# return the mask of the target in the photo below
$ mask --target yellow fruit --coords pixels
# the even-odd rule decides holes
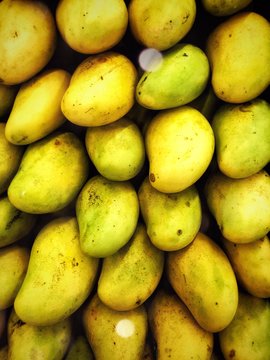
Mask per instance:
[[[206,11],[215,16],[228,16],[236,13],[248,6],[252,1],[253,0],[202,0],[202,3]]]

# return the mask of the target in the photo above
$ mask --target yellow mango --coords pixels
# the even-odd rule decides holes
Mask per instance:
[[[65,91],[69,85],[70,75],[67,71],[60,69],[51,69],[41,73],[22,85],[17,94],[13,106],[6,123],[5,134],[8,141],[17,145],[26,145],[41,139],[55,130],[63,124],[65,120],[64,116],[61,110],[61,101]]]
[[[90,127],[108,124],[121,118],[131,109],[135,101],[135,89],[137,82],[137,71],[133,63],[125,56],[119,53],[111,51],[100,54],[89,56],[79,64],[72,75],[70,83],[62,99],[61,108],[63,113],[68,120],[77,125]]]
[[[253,0],[202,0],[202,4],[206,11],[215,16],[227,16],[232,15],[247,7],[252,1]]]
[[[202,328],[210,332],[218,332],[228,326],[235,314],[238,302],[238,288],[236,278],[228,258],[222,249],[208,236],[199,232],[191,244],[182,249],[167,254],[167,277],[169,282],[179,297],[189,309],[195,319]]]
[[[18,90],[17,86],[13,86],[5,85],[0,83],[0,118],[6,116],[10,111],[12,107]]]
[[[62,37],[69,46],[75,51],[86,54],[93,54],[103,52],[118,44],[124,35],[126,31],[128,23],[128,13],[126,5],[123,0],[113,0],[107,1],[101,0],[97,1],[93,0],[84,0],[79,2],[75,0],[60,0],[57,5],[56,12],[56,23]]]
[[[222,243],[227,254],[230,260],[238,281],[247,292],[252,295],[261,298],[270,298],[270,274],[269,270],[270,256],[270,241],[268,236],[266,236],[261,239],[247,244],[239,244],[233,243],[222,237]]]
[[[212,333],[201,328],[188,309],[175,293],[167,291],[161,288],[156,292],[149,305],[148,310],[148,316],[150,328],[154,337],[157,348],[157,360],[163,360],[167,359],[176,360],[202,359],[206,360],[210,360],[212,354],[214,342],[214,338]]]
[[[233,103],[241,103],[249,101],[261,95],[264,90],[269,86],[270,82],[270,24],[268,20],[258,13],[249,11],[245,12],[243,11],[231,16],[227,19],[217,25],[208,36],[205,50],[208,57],[211,69],[211,82],[214,90],[217,97],[226,102]]]
[[[269,299],[261,299],[242,292],[239,292],[239,302],[235,316],[230,324],[218,334],[218,339],[223,356],[225,360],[229,360],[233,359],[238,360],[266,360],[270,358],[270,306]]]
[[[23,1],[17,0],[4,0],[0,2],[0,75],[1,83],[5,85],[11,85],[20,84],[28,80],[35,75],[47,65],[54,53],[56,46],[56,40],[57,36],[55,23],[53,15],[46,3],[39,1],[27,0]]]
[[[146,177],[139,187],[138,195],[141,213],[146,225],[147,233],[152,243],[158,248],[164,251],[173,251],[184,247],[190,243],[195,237],[201,226],[202,214],[200,197],[195,185],[193,185],[182,191],[172,194],[163,193],[157,190],[151,185],[148,177]]]
[[[83,253],[80,247],[78,223],[75,217],[60,217],[52,220],[42,227],[35,239],[31,249],[30,257],[26,275],[14,301],[14,307],[16,312],[20,319],[28,324],[39,326],[43,326],[52,325],[67,318],[79,308],[89,295],[95,282],[98,268],[98,259],[89,257]]]
[[[185,37],[191,29],[194,23],[196,15],[196,4],[195,0],[188,0],[184,1],[172,0],[169,2],[165,2],[161,0],[131,0],[128,8],[129,22],[132,33],[138,42],[147,47],[163,51],[173,46]]]
[[[179,192],[187,188],[192,185],[204,174],[212,159],[214,151],[214,136],[212,128],[206,118],[197,110],[189,106],[181,106],[174,109],[160,111],[151,121],[147,127],[145,135],[145,141],[146,151],[149,162],[149,179],[152,186],[160,192],[169,193]]]
[[[132,310],[142,304],[152,295],[159,283],[163,272],[164,260],[164,253],[152,244],[146,232],[145,224],[139,223],[132,237],[127,244],[114,254],[103,259],[101,271],[98,282],[97,293],[101,301],[109,307],[115,310],[122,311]]]

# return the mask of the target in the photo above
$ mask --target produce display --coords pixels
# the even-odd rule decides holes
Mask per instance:
[[[166,360],[270,360],[270,173],[270,7],[267,1],[255,0],[61,0],[57,1],[1,0],[0,5],[0,334],[0,360]]]

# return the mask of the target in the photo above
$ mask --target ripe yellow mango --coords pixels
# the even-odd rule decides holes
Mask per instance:
[[[215,16],[227,16],[232,15],[242,10],[249,5],[252,1],[253,0],[202,0],[202,4],[206,11]]]
[[[196,15],[196,2],[193,0],[180,1],[176,0],[172,0],[169,2],[165,2],[161,0],[132,0],[129,4],[128,11],[130,27],[133,35],[137,41],[146,47],[156,49],[162,51],[167,49],[173,46],[188,34],[194,23]]]
[[[152,186],[159,191],[166,193],[173,193],[182,191],[192,185],[204,174],[212,159],[215,145],[213,131],[207,119],[197,110],[189,106],[181,106],[177,108],[160,111],[151,121],[148,125],[145,134],[145,141],[146,151],[149,162],[149,179]]]
[[[208,57],[211,68],[211,82],[214,90],[217,97],[226,102],[233,103],[240,103],[249,101],[259,96],[270,85],[270,23],[261,15],[250,11],[248,12],[240,12],[226,19],[214,28],[208,37],[205,51]]]
[[[45,137],[63,124],[65,120],[64,116],[61,110],[61,101],[65,91],[68,87],[71,75],[66,71],[61,69],[51,69],[41,73],[22,85],[17,94],[13,106],[6,123],[5,134],[8,141],[17,145],[26,145]]]
[[[125,56],[117,52],[109,51],[107,52],[87,57],[84,61],[79,64],[72,75],[70,83],[62,99],[61,106],[62,112],[68,120],[77,125],[84,126],[96,126],[108,124],[121,118],[131,109],[135,101],[135,89],[137,82],[137,71],[133,63]]]
[[[86,54],[93,54],[103,52],[118,44],[124,35],[126,31],[128,23],[128,13],[126,5],[123,0],[113,0],[107,1],[101,0],[97,1],[93,0],[82,0],[79,2],[75,0],[62,0],[58,2],[56,10],[56,23],[62,37],[69,46],[75,51]]]
[[[31,249],[30,257],[26,275],[14,301],[14,308],[19,318],[28,324],[39,326],[44,326],[53,325],[67,318],[79,308],[89,295],[94,285],[96,279],[98,267],[98,259],[89,257],[82,252],[79,240],[79,231],[77,221],[75,217],[60,217],[52,220],[42,227],[35,239]]]
[[[222,249],[208,236],[199,232],[191,244],[182,249],[167,254],[167,277],[169,282],[177,294],[189,309],[195,319],[202,328],[210,332],[218,332],[228,326],[235,314],[238,303],[238,288],[236,278],[228,258]]]
[[[27,0],[23,2],[19,0],[2,0],[0,4],[0,82],[6,85],[11,85],[20,84],[28,80],[44,68],[53,56],[56,46],[56,40],[57,36],[54,18],[48,6],[42,1]]]

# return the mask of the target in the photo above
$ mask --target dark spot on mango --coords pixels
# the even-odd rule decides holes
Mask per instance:
[[[58,139],[56,139],[54,143],[56,145],[60,145],[61,143],[62,142]]]
[[[188,207],[190,207],[190,202],[188,201],[186,201],[185,205]]]
[[[139,298],[136,302],[136,305],[140,305],[141,304],[141,300]]]
[[[235,357],[235,351],[233,348],[231,351],[230,349],[229,356],[231,358]]]
[[[149,178],[151,182],[155,182],[155,175],[152,173],[150,173]]]
[[[180,229],[177,230],[177,234],[179,237],[182,233],[182,230]]]
[[[21,211],[17,210],[15,214],[12,218],[6,225],[5,230],[9,230],[14,223],[16,221],[20,218],[21,214]]]
[[[186,53],[183,54],[184,57],[188,57],[188,54]]]

